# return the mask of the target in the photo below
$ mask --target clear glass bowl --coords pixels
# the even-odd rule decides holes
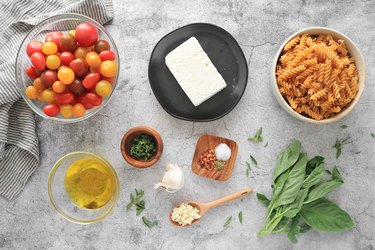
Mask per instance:
[[[118,177],[114,169],[109,162],[100,156],[93,153],[81,151],[77,151],[68,154],[64,156],[56,162],[51,171],[48,180],[48,194],[51,202],[56,211],[64,218],[70,221],[81,224],[87,224],[100,221],[110,214],[118,201],[119,193],[119,186],[120,188]],[[67,170],[73,162],[86,157],[94,158],[106,166],[113,174],[115,181],[115,190],[111,199],[102,207],[94,209],[88,209],[77,206],[69,197],[66,191],[65,184],[65,178]]]
[[[120,68],[118,52],[116,45],[111,36],[101,24],[90,18],[79,14],[60,14],[48,18],[41,22],[32,29],[24,39],[19,49],[16,60],[15,70],[16,84],[19,91],[23,98],[33,111],[42,117],[46,119],[52,120],[65,123],[70,123],[84,120],[92,116],[101,110],[109,101],[116,87]],[[118,72],[114,80],[112,93],[108,97],[103,98],[103,102],[100,106],[87,110],[84,116],[80,117],[65,118],[60,115],[56,117],[50,117],[43,113],[43,107],[46,103],[42,103],[37,100],[30,100],[25,94],[26,87],[32,85],[33,79],[29,78],[25,72],[26,67],[31,65],[30,59],[25,51],[28,43],[34,40],[44,41],[47,34],[52,31],[68,31],[76,28],[82,22],[90,23],[98,29],[99,35],[99,39],[104,39],[110,44],[111,50],[115,53],[116,57],[115,60],[118,66]]]

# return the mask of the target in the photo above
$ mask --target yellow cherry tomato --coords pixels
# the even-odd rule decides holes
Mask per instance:
[[[53,91],[57,93],[61,93],[65,91],[66,89],[66,85],[60,81],[55,81],[52,86]]]
[[[69,104],[65,104],[65,105],[60,106],[60,111],[61,115],[65,118],[69,118],[73,116],[73,106]]]
[[[45,90],[44,89],[42,93],[41,93],[43,101],[46,102],[51,103],[55,101],[55,92],[51,91],[53,90],[46,89]]]
[[[38,89],[34,86],[28,86],[25,91],[26,96],[30,99],[36,99],[38,96]]]
[[[84,115],[86,111],[84,105],[80,103],[78,103],[74,105],[73,108],[73,113],[76,117],[80,117]]]
[[[100,66],[100,74],[101,74],[105,77],[114,77],[116,75],[117,71],[117,63],[114,61],[107,60],[103,62],[102,62]]]
[[[74,71],[68,67],[60,67],[58,71],[58,79],[63,83],[66,85],[68,85],[72,83],[74,81],[75,77]]]
[[[33,83],[33,84],[37,89],[39,92],[40,92],[46,89],[46,87],[42,82],[40,77],[39,77],[35,79]]]
[[[96,92],[99,96],[106,97],[110,95],[112,91],[112,87],[111,83],[106,80],[101,80],[96,84],[95,89]]]
[[[45,102],[43,99],[42,93],[39,93],[37,99],[41,102]]]
[[[75,37],[76,31],[77,30],[72,30],[68,31],[68,33]]]
[[[90,52],[88,53],[87,53],[85,58],[86,60],[86,61],[91,68],[98,68],[101,64],[101,60],[99,56],[96,52]]]
[[[60,58],[56,55],[48,55],[46,61],[46,65],[49,69],[54,70],[58,69],[60,67],[61,63]]]
[[[56,54],[56,53],[58,49],[57,45],[53,42],[47,42],[42,45],[42,52],[46,55],[52,55]]]

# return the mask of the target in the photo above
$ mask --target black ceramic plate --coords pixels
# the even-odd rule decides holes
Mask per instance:
[[[161,105],[168,113],[176,118],[193,121],[212,121],[221,118],[230,112],[237,104],[241,98],[245,90],[247,83],[248,71],[246,59],[239,45],[233,37],[225,30],[215,25],[203,23],[197,23],[182,27],[164,36],[157,44],[152,52],[149,64],[149,80],[153,91],[157,99]],[[165,58],[167,54],[187,40],[192,36],[196,37],[203,49],[208,55],[214,65],[227,83],[227,87],[197,107],[194,106],[165,64]]]

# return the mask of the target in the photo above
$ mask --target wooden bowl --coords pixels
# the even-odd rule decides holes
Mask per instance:
[[[235,163],[238,149],[238,145],[235,141],[225,138],[212,135],[205,134],[199,138],[197,143],[196,148],[192,162],[192,171],[196,174],[203,177],[212,179],[220,181],[226,181],[231,177],[232,173]],[[226,162],[225,169],[218,171],[214,169],[212,170],[207,170],[200,165],[199,160],[201,155],[208,150],[216,147],[221,143],[226,143],[231,150],[231,155],[230,159]]]
[[[132,128],[126,132],[121,141],[121,151],[122,155],[126,162],[133,166],[139,168],[146,168],[151,166],[155,164],[160,158],[162,154],[163,148],[163,142],[161,137],[159,133],[153,129],[149,127],[145,126],[138,126],[133,128]],[[134,159],[130,154],[130,150],[131,144],[133,139],[142,134],[146,134],[151,136],[155,139],[156,145],[156,151],[154,155],[150,159],[146,161]]]

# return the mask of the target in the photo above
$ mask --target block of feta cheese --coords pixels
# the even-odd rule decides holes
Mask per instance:
[[[202,48],[195,36],[190,38],[168,54],[165,59],[165,63],[187,96],[196,107],[219,92],[227,86],[225,81]]]

